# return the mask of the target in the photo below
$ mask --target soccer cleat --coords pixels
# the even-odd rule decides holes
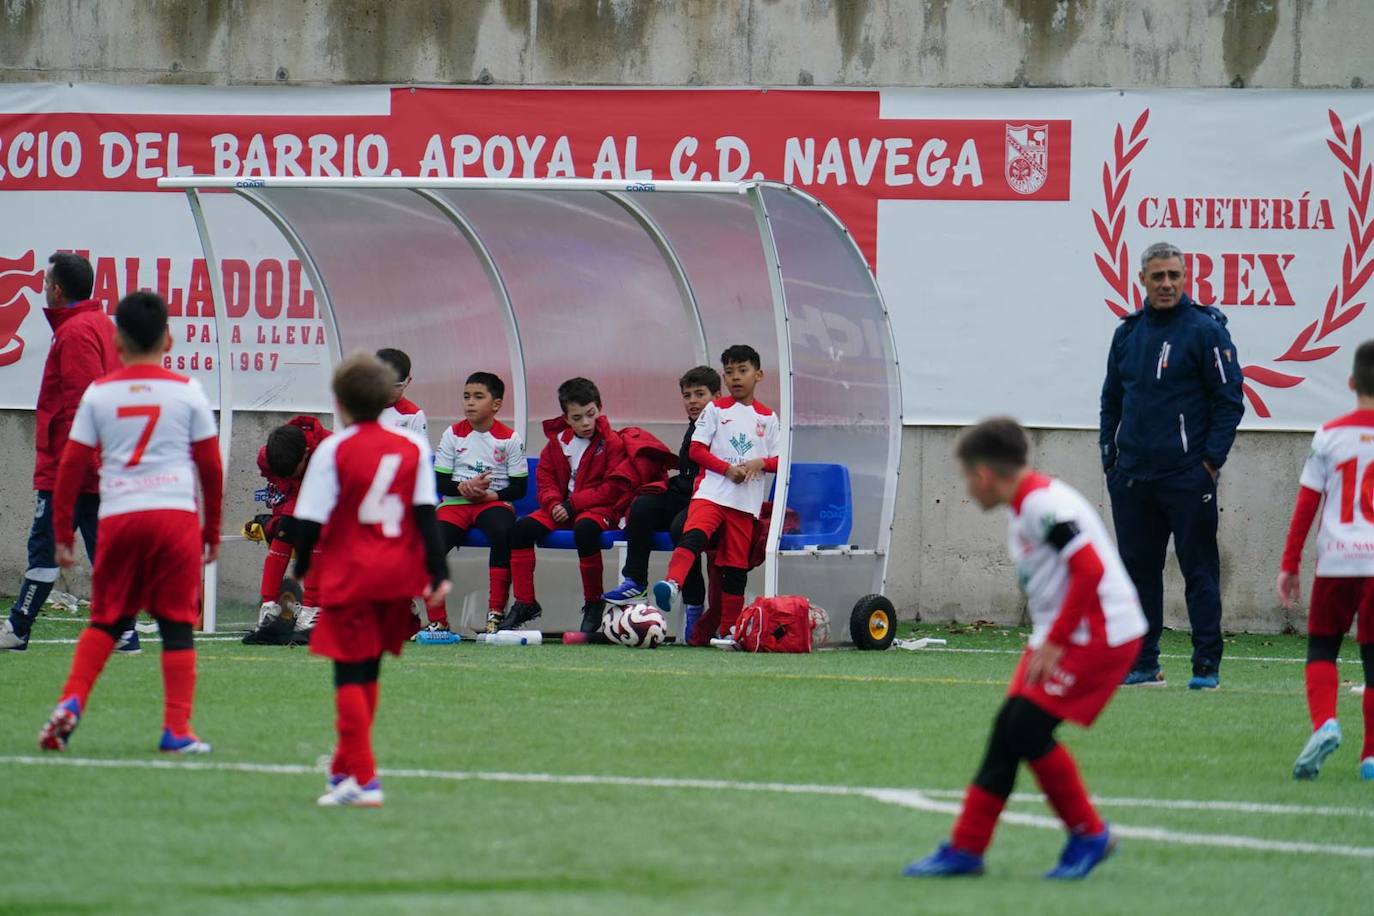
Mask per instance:
[[[643,601],[647,595],[646,587],[630,577],[625,577],[618,587],[603,594],[602,599],[605,603],[617,606],[629,606]]]
[[[314,627],[320,608],[312,607],[300,606],[295,610],[294,631],[298,633],[309,633]]]
[[[202,741],[191,732],[183,736],[174,736],[170,729],[164,729],[159,744],[159,751],[166,753],[172,753],[185,755],[206,754],[212,752],[212,746],[208,743]]]
[[[1147,687],[1161,687],[1166,686],[1166,682],[1159,667],[1151,669],[1134,669],[1130,671],[1122,682],[1121,686],[1126,687],[1142,686]]]
[[[77,697],[73,696],[62,701],[54,710],[49,719],[40,730],[39,741],[40,750],[61,751],[66,749],[70,736],[77,726],[81,715],[81,703]]]
[[[904,868],[902,874],[907,877],[935,877],[978,876],[984,873],[983,857],[978,855],[961,850],[946,842],[929,856],[910,863]]]
[[[1293,765],[1293,778],[1300,780],[1309,780],[1316,779],[1324,762],[1341,745],[1342,733],[1338,721],[1334,718],[1330,718],[1311,734]]]
[[[325,791],[327,795],[335,789],[345,780],[349,778],[346,774],[329,773],[327,776]]]
[[[704,610],[703,605],[684,605],[684,627],[683,644],[689,644],[697,622],[700,618]]]
[[[504,617],[503,609],[490,609],[487,616],[486,627],[486,633],[491,634],[498,632],[501,628]]]
[[[526,624],[542,616],[542,609],[538,602],[531,602],[527,603],[515,601],[501,620],[500,629],[505,630],[520,629]]]
[[[1099,864],[1111,855],[1116,847],[1116,839],[1105,825],[1103,830],[1096,834],[1083,834],[1071,833],[1057,865],[1045,874],[1046,878],[1054,880],[1078,880],[1084,878]]]
[[[116,644],[114,652],[124,655],[137,655],[141,654],[141,643],[136,629],[130,628],[121,634]]]
[[[364,786],[359,786],[355,778],[348,776],[323,795],[317,799],[317,805],[324,807],[365,807],[378,808],[382,806],[384,798],[379,780],[375,778]]]
[[[1361,763],[1359,770],[1359,776],[1361,780],[1368,781],[1374,781],[1374,757],[1366,757]]]
[[[257,629],[261,629],[273,620],[281,616],[282,608],[278,602],[272,601],[264,601],[260,606],[257,624]]]
[[[1193,674],[1188,683],[1188,689],[1193,690],[1219,690],[1219,672],[1204,670]]]
[[[654,600],[657,606],[665,613],[671,612],[674,603],[681,591],[678,583],[670,579],[658,581],[653,587]]]
[[[606,605],[600,600],[586,602],[582,609],[582,617],[580,627],[580,632],[590,634],[599,631]]]
[[[418,632],[414,638],[417,643],[429,645],[446,645],[458,643],[462,640],[459,634],[453,633],[448,625],[434,622]]]
[[[0,650],[7,651],[26,651],[29,639],[27,635],[20,636],[14,629],[12,622],[7,617],[0,625]]]

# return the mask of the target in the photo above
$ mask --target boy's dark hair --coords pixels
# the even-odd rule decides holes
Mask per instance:
[[[1352,376],[1355,391],[1359,396],[1374,397],[1374,340],[1370,340],[1361,344],[1356,350],[1353,363]]]
[[[599,409],[602,405],[601,396],[597,387],[591,380],[582,377],[578,377],[567,380],[558,387],[558,398],[561,410],[566,415],[569,405],[582,405],[595,404]]]
[[[698,387],[704,387],[713,394],[718,394],[721,389],[721,381],[719,373],[713,367],[702,365],[690,369],[679,378],[679,385],[681,390]]]
[[[48,262],[52,266],[51,273],[52,281],[60,288],[65,299],[70,302],[75,302],[89,299],[93,289],[94,274],[92,266],[87,258],[71,252],[56,252],[49,257]]]
[[[304,432],[297,426],[287,423],[274,428],[269,435],[266,445],[266,456],[268,467],[275,475],[285,478],[292,477],[307,451],[307,442]]]
[[[485,387],[493,399],[504,399],[505,385],[501,378],[493,373],[482,371],[471,373],[467,378],[464,385],[479,384]]]
[[[751,363],[755,369],[761,369],[761,359],[759,354],[753,347],[742,344],[737,344],[729,347],[721,353],[721,365],[725,366],[733,363]]]
[[[983,421],[972,427],[965,429],[958,439],[955,450],[958,460],[968,469],[981,465],[987,466],[1000,476],[1007,477],[1026,466],[1029,447],[1028,439],[1024,430],[1015,420],[1008,417],[998,417]]]
[[[389,404],[392,387],[397,380],[394,368],[375,357],[362,352],[349,357],[339,364],[333,375],[331,387],[339,403],[355,421],[374,421]]]
[[[399,349],[389,348],[384,348],[376,351],[376,357],[394,370],[397,376],[397,381],[404,381],[411,377],[411,361],[408,355]]]
[[[167,330],[167,305],[160,295],[149,291],[139,291],[125,296],[117,305],[115,313],[115,323],[127,349],[136,355],[146,355],[160,348]]]

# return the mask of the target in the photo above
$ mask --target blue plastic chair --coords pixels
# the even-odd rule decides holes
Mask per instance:
[[[801,532],[781,535],[779,549],[799,549],[809,546],[835,546],[848,544],[853,522],[853,506],[848,467],[838,464],[794,462],[791,466],[791,474],[788,492],[788,507],[799,515]]]

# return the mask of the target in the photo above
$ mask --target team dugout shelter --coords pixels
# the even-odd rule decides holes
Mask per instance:
[[[790,510],[771,514],[764,566],[751,575],[750,595],[801,594],[829,611],[835,638],[847,634],[863,648],[887,648],[897,619],[884,594],[901,450],[900,382],[888,314],[872,272],[847,229],[823,203],[792,187],[774,182],[631,182],[575,179],[255,178],[162,178],[159,187],[185,191],[209,268],[218,336],[221,440],[226,466],[233,422],[233,373],[221,269],[216,256],[245,225],[233,210],[249,205],[279,232],[303,265],[321,309],[332,363],[350,352],[396,346],[411,355],[415,380],[407,395],[427,409],[432,436],[460,415],[463,383],[471,371],[493,371],[508,384],[502,419],[524,435],[529,454],[536,457],[546,441],[540,422],[559,413],[555,390],[563,380],[580,375],[596,381],[613,425],[646,427],[676,451],[686,425],[676,378],[695,364],[719,366],[719,355],[730,344],[748,343],[761,354],[765,375],[756,396],[779,413],[782,435],[773,502]],[[207,575],[205,628],[215,628],[216,570]],[[612,547],[622,534],[609,531],[603,543]]]

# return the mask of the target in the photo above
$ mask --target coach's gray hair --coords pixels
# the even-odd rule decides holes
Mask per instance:
[[[1141,256],[1140,263],[1142,272],[1150,261],[1160,259],[1178,258],[1183,261],[1184,254],[1177,246],[1167,242],[1156,242],[1145,249]]]

